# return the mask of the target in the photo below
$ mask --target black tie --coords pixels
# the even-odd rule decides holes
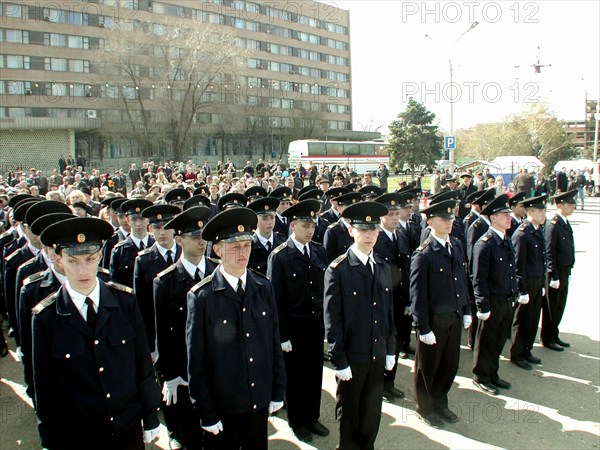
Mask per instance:
[[[240,280],[239,278],[236,291],[239,297],[242,299],[244,298],[244,291],[241,278]]]
[[[303,248],[303,253],[306,258],[309,258],[308,249],[307,250],[307,245],[304,245]]]
[[[268,252],[270,253],[272,249],[272,245],[270,241],[267,241],[267,245],[266,247]]]
[[[95,310],[93,301],[88,297],[86,297],[85,302],[87,306],[87,308],[86,321],[92,330],[93,332],[95,329],[97,318],[97,314]]]
[[[172,252],[173,251],[169,250],[167,252],[167,263],[169,266],[173,264]]]
[[[201,281],[202,277],[202,274],[199,268],[197,266],[194,279],[197,282]]]
[[[450,244],[447,242],[446,241],[445,246],[449,254],[452,255]]]
[[[140,241],[140,245],[139,248],[140,250],[144,250],[145,248],[144,242],[142,241]]]
[[[394,231],[392,234],[392,240],[395,248],[397,248],[397,239],[396,234]]]
[[[367,261],[365,265],[368,271],[372,276],[373,274],[373,268],[369,259],[367,259]]]

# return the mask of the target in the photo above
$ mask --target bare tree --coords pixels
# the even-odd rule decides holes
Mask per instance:
[[[199,128],[196,118],[197,114],[221,100],[215,93],[225,79],[235,79],[239,70],[246,62],[246,52],[237,45],[235,35],[224,28],[205,23],[193,22],[183,19],[164,17],[160,23],[146,23],[133,32],[129,26],[116,24],[104,47],[97,52],[97,60],[105,68],[106,74],[117,77],[122,82],[106,89],[112,89],[111,96],[119,99],[125,113],[129,130],[140,144],[143,156],[150,155],[158,134],[163,134],[165,139],[172,146],[172,157],[178,160],[184,155],[191,140],[191,134]]]

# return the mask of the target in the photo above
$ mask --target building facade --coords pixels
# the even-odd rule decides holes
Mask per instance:
[[[171,159],[168,143],[152,148],[149,154],[141,155],[139,146],[127,133],[127,120],[136,120],[136,101],[124,106],[119,95],[126,89],[133,89],[126,76],[107,75],[103,62],[95,60],[95,54],[109,42],[113,28],[128,26],[132,32],[142,26],[160,28],[165,17],[176,18],[189,27],[215,26],[235,34],[237,46],[247,51],[246,63],[233,81],[226,74],[214,83],[213,104],[194,117],[193,134],[184,156],[194,158],[239,156],[280,157],[290,140],[301,138],[360,139],[360,133],[352,132],[351,63],[349,12],[332,5],[312,1],[176,0],[113,0],[17,2],[1,0],[0,5],[0,98],[0,134],[5,144],[0,165],[14,162],[28,165],[30,161],[20,161],[18,150],[23,144],[23,137],[10,142],[17,131],[38,134],[42,140],[62,135],[55,145],[69,155],[79,154],[92,161],[103,159],[141,157]],[[247,116],[260,126],[255,139],[241,140],[231,137],[222,104],[233,103],[241,91],[248,102]],[[142,95],[160,120],[160,101],[152,106],[154,85],[136,86],[131,98]],[[44,148],[34,143],[39,157],[44,157]]]

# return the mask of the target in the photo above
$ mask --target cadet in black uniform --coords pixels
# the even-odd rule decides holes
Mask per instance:
[[[391,265],[391,277],[394,306],[394,321],[397,333],[395,357],[407,358],[410,351],[410,340],[412,328],[412,321],[409,292],[410,259],[411,255],[407,237],[397,230],[403,213],[406,218],[410,211],[411,205],[408,197],[395,193],[388,193],[377,198],[376,202],[386,206],[389,214],[381,217],[381,230],[374,248],[375,253]],[[392,370],[384,372],[384,389],[383,394],[384,398],[391,402],[404,397],[404,393],[394,386],[397,367],[395,364]]]
[[[181,188],[177,188],[171,190],[165,195],[164,200],[167,204],[177,207],[181,211],[183,210],[183,206],[186,200],[187,200],[192,196],[190,192],[186,189]]]
[[[383,190],[377,186],[373,185],[366,185],[368,186],[364,186],[357,191],[362,194],[362,200],[364,201],[368,201],[373,200],[383,194]]]
[[[518,228],[512,236],[512,241],[515,249],[517,285],[518,289],[518,303],[514,316],[512,327],[512,345],[510,350],[511,360],[514,364],[526,370],[532,370],[531,364],[541,364],[541,360],[531,354],[539,322],[543,302],[545,286],[546,264],[545,244],[542,228],[546,219],[546,195],[536,197],[531,197],[521,202],[527,214],[527,218]]]
[[[157,412],[160,402],[160,390],[155,378],[143,322],[133,292],[124,286],[97,280],[97,270],[101,255],[102,241],[113,234],[112,226],[100,218],[70,218],[49,226],[42,232],[41,239],[45,246],[54,246],[57,260],[66,274],[67,282],[56,292],[35,305],[32,326],[33,350],[33,372],[38,426],[42,447],[50,449],[144,449],[144,442],[151,442],[158,433],[159,423]]]
[[[468,197],[472,194],[478,192],[477,187],[472,184],[473,176],[470,174],[466,173],[459,176],[463,182],[456,190],[459,194],[460,209],[459,214],[459,218],[462,222],[469,212],[469,207],[467,207],[468,202],[469,204]]]
[[[257,218],[254,212],[246,208],[235,208],[221,212],[209,221],[202,233],[203,240],[214,242],[215,251],[222,261],[212,274],[204,279],[188,293],[188,318],[186,328],[189,392],[194,407],[200,416],[203,429],[214,436],[209,444],[218,449],[266,449],[268,445],[267,421],[268,415],[282,408],[285,388],[285,370],[279,335],[277,307],[273,287],[266,277],[247,269],[251,245],[252,230],[256,228]]]
[[[210,208],[202,206],[187,209],[165,225],[165,229],[174,230],[177,242],[182,250],[182,255],[175,263],[158,274],[154,281],[154,297],[156,312],[156,339],[158,354],[156,368],[163,385],[163,400],[162,407],[167,428],[169,432],[169,448],[179,448],[183,445],[190,450],[202,448],[202,432],[199,415],[192,407],[188,390],[187,357],[187,349],[185,337],[187,314],[187,293],[194,285],[213,272],[217,265],[213,260],[205,257],[206,243],[200,235],[211,214]]]
[[[521,203],[526,197],[526,192],[519,192],[509,199],[509,204],[511,211],[511,228],[507,231],[508,234],[511,239],[513,234],[523,221],[526,216],[526,213],[522,203]]]
[[[129,287],[133,287],[135,259],[139,252],[153,245],[155,241],[152,237],[148,235],[148,219],[142,216],[142,211],[147,208],[153,205],[150,201],[143,199],[135,199],[124,202],[121,206],[121,211],[126,213],[131,224],[131,234],[124,240],[116,244],[112,251],[111,260],[109,269],[112,281],[122,284]]]
[[[331,262],[339,256],[345,253],[354,242],[354,239],[350,233],[348,224],[341,216],[338,221],[328,226],[323,239],[323,244],[326,250],[328,261]],[[337,197],[336,200],[338,204],[338,211],[342,214],[348,206],[361,201],[363,195],[358,192],[351,192]]]
[[[394,368],[396,348],[391,275],[391,266],[372,251],[377,240],[380,217],[388,213],[386,206],[373,202],[364,202],[349,206],[341,214],[348,222],[355,242],[345,253],[334,260],[326,271],[324,299],[325,329],[332,363],[338,380],[336,414],[340,421],[340,436],[339,449],[374,449],[380,421],[384,379],[383,372]]]
[[[338,207],[337,198],[342,195],[349,193],[350,191],[349,189],[342,187],[337,187],[335,188],[331,188],[324,192],[325,199],[326,203],[329,202],[330,206],[326,211],[320,214],[320,217],[325,220],[327,225],[330,225],[337,222],[340,218],[340,212]]]
[[[396,191],[396,193],[401,194],[409,200],[410,200],[412,206],[410,210],[402,213],[401,216],[399,229],[401,233],[405,234],[408,240],[411,253],[420,246],[420,238],[422,231],[422,220],[420,212],[419,214],[420,195],[421,193],[419,189],[411,186],[406,186]]]
[[[261,186],[253,186],[245,190],[244,194],[248,199],[248,203],[252,203],[252,202],[261,198],[263,198],[268,197],[268,193],[266,189]]]
[[[286,242],[277,247],[269,258],[267,275],[274,287],[278,310],[281,345],[283,351],[287,377],[286,398],[286,408],[289,424],[298,439],[305,442],[312,442],[312,433],[321,436],[327,436],[330,431],[319,422],[322,379],[323,370],[322,355],[324,334],[323,317],[323,286],[324,272],[327,267],[327,258],[324,248],[311,240],[315,230],[321,202],[314,200],[305,200],[288,208],[283,214],[289,220],[292,233]]]
[[[445,191],[432,197],[430,204],[432,206],[444,201],[452,200],[456,203],[453,211],[454,219],[451,234],[451,236],[459,240],[464,248],[465,242],[466,241],[463,223],[458,214],[461,200],[457,191]],[[431,231],[431,227],[424,227],[421,233],[420,241],[421,245],[428,238]]]
[[[316,228],[312,240],[322,245],[323,243],[324,235],[327,229],[328,225],[325,219],[322,218],[320,213],[317,219]],[[312,199],[319,201],[320,208],[322,209],[323,201],[323,196],[324,194],[322,190],[316,188],[307,191],[298,196],[298,200],[300,201]],[[310,185],[306,187],[315,187]]]
[[[155,240],[154,244],[139,252],[134,262],[134,282],[133,286],[145,326],[148,339],[149,347],[152,353],[153,361],[157,358],[155,351],[155,317],[153,293],[153,281],[157,274],[175,263],[181,255],[181,248],[175,243],[173,230],[165,228],[165,224],[182,211],[179,207],[170,204],[148,206],[142,212],[142,216],[148,220],[151,233]]]
[[[557,214],[545,225],[545,238],[548,276],[546,290],[546,298],[543,303],[541,337],[542,342],[545,347],[556,351],[562,351],[566,347],[570,347],[569,343],[562,341],[559,337],[559,326],[565,309],[571,272],[575,262],[575,252],[573,231],[567,218],[574,212],[576,204],[575,197],[578,191],[572,190],[552,197],[556,204]]]
[[[270,197],[273,197],[279,200],[279,205],[276,212],[274,231],[280,235],[283,239],[287,239],[289,232],[289,224],[286,218],[281,215],[286,209],[290,207],[290,202],[292,197],[292,193],[291,189],[286,186],[281,186],[271,192]]]
[[[472,321],[468,304],[467,267],[462,242],[450,236],[454,219],[455,200],[445,200],[421,211],[427,216],[427,222],[432,231],[429,237],[414,253],[411,264],[410,292],[414,321],[419,339],[415,361],[415,395],[417,416],[425,423],[436,428],[444,427],[441,418],[451,423],[458,422],[458,416],[448,408],[448,394],[458,370],[460,351],[461,327],[468,328]]]
[[[474,352],[473,383],[484,392],[493,395],[498,395],[498,388],[509,389],[511,384],[499,377],[499,357],[510,332],[513,313],[513,302],[517,293],[515,252],[512,243],[506,234],[511,222],[508,196],[504,194],[497,197],[482,210],[482,214],[490,218],[491,226],[487,233],[475,244],[473,252],[473,282],[476,304],[478,309],[477,316],[480,321],[477,330]]]
[[[252,237],[252,247],[248,267],[254,271],[266,276],[268,257],[275,248],[285,242],[284,238],[274,231],[276,211],[279,205],[279,200],[273,197],[264,197],[256,200],[248,205],[248,208],[253,210],[257,214],[258,218],[257,228]]]
[[[112,250],[117,243],[126,239],[131,232],[131,225],[127,216],[121,209],[122,204],[128,200],[125,198],[118,197],[111,200],[109,206],[107,207],[115,212],[119,225],[112,236],[104,242],[102,253],[102,259],[101,263],[102,267],[109,269]]]
[[[488,190],[477,191],[469,195],[464,206],[470,211],[463,221],[463,227],[465,231],[465,237],[470,227],[480,216],[481,211],[484,204],[487,203],[495,198],[495,188],[487,189]]]

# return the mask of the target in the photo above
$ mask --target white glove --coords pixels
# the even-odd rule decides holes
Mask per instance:
[[[391,371],[396,363],[396,360],[395,355],[386,355],[385,362],[385,370],[390,371]]]
[[[334,375],[342,381],[349,381],[352,377],[352,372],[350,366],[346,368],[341,370],[336,370]]]
[[[426,344],[427,345],[432,345],[436,344],[436,339],[434,334],[431,330],[429,333],[424,334],[420,334],[419,337],[420,341]]]
[[[279,402],[271,401],[268,407],[268,414],[272,414],[277,411],[283,407],[284,403],[283,401]]]
[[[479,319],[485,321],[490,317],[491,313],[492,312],[483,313],[478,311],[476,314]]]
[[[471,326],[472,322],[472,316],[470,315],[463,315],[463,321],[462,319],[464,329],[468,329]]]
[[[175,379],[164,382],[162,391],[163,399],[167,406],[177,403],[177,390],[178,386],[188,386],[188,382],[187,382],[180,377],[178,377]]]
[[[283,352],[291,352],[292,350],[292,345],[290,340],[287,341],[280,344]]]
[[[153,351],[155,352],[151,352],[151,354],[152,364],[154,365],[158,359],[158,350]]]
[[[159,434],[160,426],[150,430],[144,430],[143,433],[143,441],[146,445],[147,444],[151,443],[158,435]]]
[[[210,426],[202,426],[202,429],[214,435],[218,435],[220,433],[219,432],[223,431],[223,426],[221,421],[219,421],[215,424]]]
[[[412,314],[412,308],[409,306],[408,306],[404,308],[404,315],[408,316]]]
[[[518,299],[518,303],[523,304],[528,304],[529,302],[529,295],[527,294],[523,294],[525,295],[520,295]]]
[[[22,362],[24,354],[23,356],[23,354],[20,346],[18,347],[17,347],[15,352],[16,354],[16,358],[17,362]]]
[[[568,280],[569,285],[571,281],[571,275],[569,275]]]
[[[549,284],[549,287],[553,289],[559,289],[560,283],[560,281],[558,280],[551,280]]]
[[[545,295],[546,292],[544,287],[542,287],[542,296],[546,296]]]

